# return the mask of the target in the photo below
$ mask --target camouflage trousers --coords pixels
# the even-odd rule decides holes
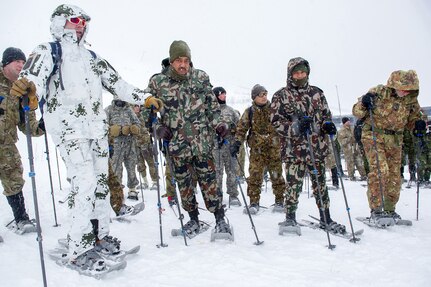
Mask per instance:
[[[15,195],[21,192],[25,182],[23,178],[23,168],[20,155],[18,150],[15,144],[4,144],[0,146],[0,178],[3,188],[3,194],[6,196],[10,196]]]
[[[112,167],[111,160],[109,160],[108,177],[108,185],[111,196],[110,195],[110,200],[111,206],[115,213],[118,214],[123,204],[124,200],[124,196],[123,189],[121,183],[113,171]]]
[[[112,167],[116,175],[121,183],[123,175],[123,162],[126,169],[127,175],[127,188],[135,188],[139,183],[136,175],[136,171],[137,157],[135,143],[133,136],[124,136],[122,135],[115,138],[113,146],[114,150],[114,153],[112,157]]]
[[[189,212],[197,209],[198,207],[194,190],[193,175],[195,175],[199,184],[206,207],[211,213],[213,213],[222,206],[222,192],[217,189],[216,174],[214,160],[212,154],[204,155],[185,157],[172,157],[172,161],[174,166],[175,176],[179,189],[182,205],[185,211]]]
[[[370,209],[380,209],[382,196],[380,192],[380,180],[381,180],[384,201],[383,205],[384,211],[394,211],[400,196],[401,186],[401,178],[400,171],[402,151],[399,140],[396,135],[383,135],[377,134],[376,141],[379,164],[381,165],[377,166],[377,157],[373,139],[369,136],[366,137],[362,136],[362,141],[369,164],[370,171],[368,175],[368,190],[367,192]],[[379,181],[379,171],[382,176]]]
[[[355,168],[357,169],[361,177],[365,177],[367,175],[364,166],[364,162],[363,164],[362,158],[358,150],[355,149],[350,145],[346,146],[343,146],[343,151],[349,177],[351,178],[354,176]]]
[[[244,171],[246,153],[246,148],[244,144],[245,143],[242,143],[239,151],[238,158],[239,164],[237,164],[237,176],[241,176],[241,177],[245,176],[245,169]]]
[[[96,236],[93,231],[93,224],[89,221],[94,219],[98,221],[98,235],[100,239],[109,234],[110,209],[110,196],[108,186],[108,141],[105,137],[101,139],[85,140],[71,140],[59,145],[60,156],[64,159],[68,177],[71,179],[71,188],[68,199],[69,216],[71,225],[68,233],[69,247],[69,251],[72,258],[77,256],[94,247]]]
[[[421,149],[418,153],[419,159],[419,169],[418,167],[419,178],[417,178],[421,181],[428,181],[430,180],[431,166],[431,151],[425,149],[421,147]]]
[[[236,175],[238,167],[238,163],[237,163],[235,158],[232,157],[230,153],[228,144],[224,144],[221,149],[217,148],[213,149],[214,153],[214,157],[216,165],[217,177],[217,185],[220,190],[223,191],[223,178],[224,170],[226,173],[226,179],[227,195],[238,196],[238,192],[236,179]]]
[[[282,164],[280,156],[280,152],[278,148],[271,149],[266,149],[267,152],[257,152],[252,148],[250,152],[249,176],[247,179],[247,194],[250,199],[250,203],[259,203],[265,168],[269,173],[272,185],[273,193],[275,196],[275,202],[283,202],[284,200],[285,182],[283,176]]]
[[[138,172],[142,175],[143,178],[146,178],[146,163],[148,166],[149,172],[152,182],[156,182],[157,180],[157,174],[155,166],[154,157],[152,147],[153,146],[149,143],[141,146],[137,146],[137,168]]]
[[[330,201],[326,184],[325,175],[325,167],[324,163],[320,162],[316,162],[317,176],[317,182],[314,174],[314,170],[313,166],[311,162],[286,162],[286,205],[287,213],[292,213],[296,212],[298,205],[300,195],[302,191],[303,183],[305,172],[308,169],[312,183],[313,195],[315,199],[317,205],[319,209],[322,208],[320,200],[319,193],[322,195],[323,208],[326,209],[330,207]]]

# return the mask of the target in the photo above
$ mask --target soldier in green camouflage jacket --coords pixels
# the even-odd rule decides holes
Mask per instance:
[[[253,88],[251,92],[251,97],[253,101],[252,106],[247,108],[242,115],[238,124],[235,136],[235,147],[233,155],[239,152],[240,147],[245,140],[250,148],[249,176],[247,179],[247,194],[250,199],[249,213],[256,214],[259,210],[259,205],[261,190],[265,168],[269,173],[275,198],[274,211],[284,211],[284,198],[285,182],[282,173],[282,162],[280,156],[280,143],[279,138],[275,130],[270,121],[270,103],[267,98],[268,91],[262,86],[257,84]]]
[[[212,91],[212,87],[208,75],[203,71],[191,67],[191,53],[187,44],[183,41],[174,41],[170,47],[170,65],[167,71],[153,76],[150,80],[147,91],[164,103],[164,107],[161,111],[161,122],[156,128],[157,137],[162,139],[168,143],[168,151],[167,158],[173,162],[175,176],[179,189],[183,208],[189,213],[190,219],[184,227],[187,232],[195,232],[199,231],[198,207],[192,182],[192,173],[196,174],[207,209],[215,215],[217,224],[216,229],[226,233],[231,231],[224,219],[224,211],[222,205],[222,193],[217,188],[215,165],[212,153],[214,137],[216,133],[223,137],[227,134],[228,130],[227,124],[219,122],[220,107]]]
[[[392,217],[395,221],[401,218],[395,211],[396,205],[399,199],[401,187],[400,171],[404,129],[413,130],[416,122],[420,119],[420,108],[417,98],[419,90],[419,81],[416,72],[412,70],[406,71],[399,70],[391,74],[386,85],[379,85],[370,89],[367,94],[359,98],[358,102],[353,107],[353,114],[358,118],[364,120],[361,138],[369,164],[370,171],[368,175],[368,199],[371,212],[371,218],[378,224],[380,220]],[[377,156],[379,161],[377,166]]]
[[[287,185],[286,192],[286,221],[281,224],[288,226],[297,226],[296,217],[299,196],[302,190],[303,180],[306,168],[310,172],[314,197],[319,210],[322,228],[325,226],[325,218],[330,229],[339,232],[344,232],[346,228],[331,219],[329,211],[330,202],[325,179],[325,159],[328,154],[328,145],[325,140],[326,134],[336,134],[336,128],[332,121],[332,117],[325,97],[321,89],[307,83],[310,70],[309,62],[300,57],[289,60],[287,71],[287,86],[280,89],[273,95],[271,106],[271,120],[282,141],[282,148],[281,155],[286,165],[286,181]],[[307,138],[308,133],[316,165],[317,179],[314,175],[314,170],[311,152]]]
[[[0,71],[0,169],[0,179],[2,183],[4,193],[13,212],[15,221],[17,228],[23,231],[36,231],[36,230],[26,211],[24,198],[22,190],[24,185],[23,172],[23,168],[19,152],[15,144],[18,140],[17,127],[25,134],[25,123],[24,112],[18,98],[10,96],[9,93],[13,82],[18,79],[18,76],[26,60],[24,53],[20,49],[11,47],[4,50],[2,61],[2,67]],[[34,111],[30,111],[29,114],[31,132],[32,136],[38,136],[43,135],[45,130],[43,120],[38,121],[36,120]]]

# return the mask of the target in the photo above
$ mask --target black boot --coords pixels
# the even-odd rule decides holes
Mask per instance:
[[[200,227],[200,225],[198,217],[199,213],[198,209],[195,209],[195,210],[188,212],[190,217],[190,220],[184,225],[183,230],[189,235],[195,234],[199,233]]]
[[[320,208],[319,210],[320,218],[320,227],[325,230],[327,225],[328,231],[336,233],[342,233],[342,234],[346,232],[346,229],[344,225],[339,224],[331,219],[329,209],[325,209],[323,212]]]
[[[227,233],[231,234],[231,230],[229,224],[226,223],[225,218],[224,220],[225,215],[223,207],[220,207],[220,208],[216,210],[214,214],[216,221],[216,233]]]
[[[337,168],[335,167],[331,169],[332,181],[332,183],[335,188],[339,188],[339,182]]]
[[[15,221],[17,224],[22,221],[28,221],[29,217],[26,211],[25,207],[25,203],[24,199],[23,194],[22,192],[19,193],[14,195],[8,196],[7,197],[8,202],[12,209],[14,215]]]

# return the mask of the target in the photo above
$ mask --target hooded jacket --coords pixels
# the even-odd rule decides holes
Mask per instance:
[[[312,118],[312,132],[310,137],[316,161],[323,161],[328,153],[328,148],[322,128],[323,124],[327,121],[331,121],[331,114],[326,99],[322,90],[317,87],[309,85],[308,80],[303,86],[296,86],[292,78],[292,71],[295,66],[303,64],[310,70],[309,62],[304,59],[299,57],[290,60],[288,64],[287,75],[287,85],[276,92],[272,98],[271,107],[271,122],[280,136],[282,148],[282,156],[284,161],[291,161],[295,162],[310,161],[310,155],[308,146],[307,137],[299,132],[299,122],[302,117],[307,116]]]
[[[147,97],[143,91],[125,82],[109,63],[97,54],[95,59],[84,45],[91,18],[80,8],[70,5],[60,5],[54,12],[51,18],[51,33],[55,41],[60,43],[62,51],[61,63],[59,69],[51,77],[54,67],[50,43],[41,44],[34,49],[21,73],[21,77],[25,77],[36,85],[37,93],[39,100],[45,99],[44,110],[44,115],[46,127],[56,145],[74,139],[95,139],[102,138],[107,135],[108,129],[106,114],[103,109],[102,92],[104,88],[119,98],[125,101],[138,104],[143,104],[143,100]],[[74,17],[81,17],[87,21],[82,39],[78,40],[75,30],[64,28],[67,20]]]

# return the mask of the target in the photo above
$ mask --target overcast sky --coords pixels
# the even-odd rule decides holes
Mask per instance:
[[[310,83],[323,89],[334,114],[339,115],[336,85],[343,114],[350,113],[353,103],[372,86],[384,84],[392,71],[400,69],[415,69],[419,76],[421,88],[419,102],[424,106],[431,106],[431,0],[365,0],[359,1],[325,0],[261,0],[236,1],[232,0],[135,0],[86,0],[65,2],[81,7],[92,17],[87,41],[92,44],[91,48],[111,63],[128,82],[145,89],[151,75],[160,71],[160,61],[168,55],[169,45],[174,40],[183,39],[190,45],[194,66],[207,72],[214,86],[224,86],[228,92],[228,103],[238,107],[248,103],[251,87],[257,83],[265,86],[271,95],[286,84],[286,69],[289,59],[300,56],[308,60],[311,66]],[[49,31],[50,16],[55,8],[64,2],[55,0],[25,0],[2,3],[0,46],[1,51],[10,46],[19,47],[28,55],[38,43],[52,41]]]

